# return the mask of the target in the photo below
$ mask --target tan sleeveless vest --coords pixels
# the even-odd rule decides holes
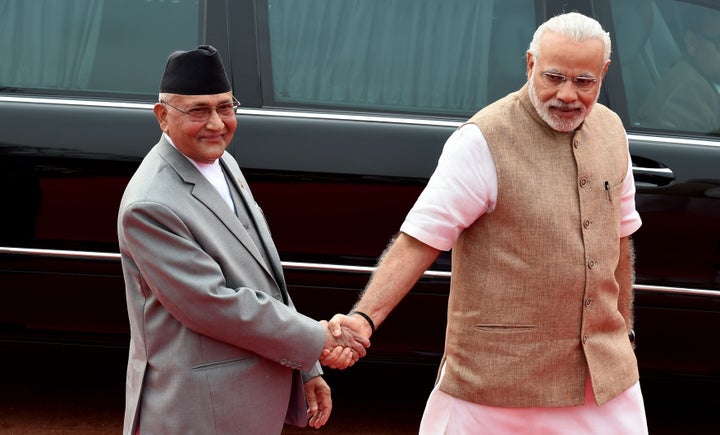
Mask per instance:
[[[529,101],[527,86],[478,112],[470,121],[478,126],[487,141],[497,167],[498,195],[496,210],[481,217],[462,233],[452,251],[452,276],[444,360],[446,371],[439,389],[461,399],[493,406],[518,407],[557,407],[583,404],[588,367],[597,403],[603,404],[638,381],[637,363],[627,335],[626,323],[618,310],[618,285],[614,276],[619,256],[620,204],[621,188],[629,163],[626,137],[620,119],[605,107],[597,103],[579,130],[568,133],[555,132],[540,118]]]

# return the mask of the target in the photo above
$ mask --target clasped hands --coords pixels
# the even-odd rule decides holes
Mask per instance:
[[[321,364],[328,367],[341,370],[351,366],[362,357],[366,356],[366,350],[370,345],[369,337],[371,336],[372,332],[371,328],[365,319],[356,315],[352,315],[337,314],[328,322],[323,320],[319,322],[326,328],[326,336],[323,350],[320,357]]]

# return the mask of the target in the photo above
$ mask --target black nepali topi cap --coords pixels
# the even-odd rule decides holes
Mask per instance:
[[[215,48],[209,45],[200,45],[195,50],[185,51],[175,51],[169,55],[160,86],[160,92],[185,95],[209,95],[229,92],[231,88],[222,61],[218,52]]]

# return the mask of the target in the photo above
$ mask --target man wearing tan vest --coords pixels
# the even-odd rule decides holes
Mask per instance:
[[[527,52],[527,85],[481,110],[448,139],[433,175],[390,246],[351,315],[336,315],[329,326],[348,325],[369,337],[443,250],[452,250],[452,272],[445,350],[435,389],[431,392],[420,427],[420,434],[529,433],[646,434],[647,426],[635,355],[629,337],[632,331],[632,257],[629,236],[642,225],[634,204],[634,185],[626,135],[619,117],[596,101],[610,61],[611,39],[596,21],[575,12],[553,17],[537,29]],[[331,365],[336,353],[325,352],[323,362]]]

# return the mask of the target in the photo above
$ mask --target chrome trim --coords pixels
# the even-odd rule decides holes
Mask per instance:
[[[120,254],[86,251],[57,250],[49,249],[15,248],[17,247],[0,247],[0,254],[15,255],[22,255],[43,257],[56,258],[66,258],[86,260],[120,260]]]
[[[652,168],[633,166],[632,169],[635,174],[648,175],[653,175],[667,177],[671,177],[674,175],[671,169],[667,168]]]
[[[279,117],[344,121],[372,122],[381,123],[438,126],[456,128],[465,121],[453,121],[393,116],[346,114],[331,112],[314,112],[297,110],[252,108],[245,108],[241,106],[236,111],[236,115]],[[111,101],[83,100],[79,99],[17,96],[8,96],[0,95],[0,102],[26,103],[99,107],[108,107],[142,109],[152,110],[155,103],[127,103]]]
[[[0,247],[0,254],[11,255],[39,256],[53,258],[65,258],[87,260],[105,260],[120,261],[120,253],[110,253],[86,251],[79,251],[4,247]],[[282,261],[283,269],[351,273],[359,273],[372,274],[377,267],[313,263]],[[672,287],[638,284],[634,284],[634,290],[671,294],[677,294],[716,297],[720,296],[720,290],[694,289],[690,288]],[[446,271],[426,270],[422,276],[427,277],[435,277],[450,278],[452,272]]]
[[[366,115],[352,114],[329,113],[297,111],[277,109],[254,109],[241,107],[237,109],[237,114],[249,116],[259,116],[282,117],[310,119],[317,119],[341,121],[351,121],[417,125],[436,126],[456,128],[462,124],[462,121],[452,121],[417,118],[410,118],[394,116]]]
[[[672,137],[646,134],[628,133],[627,136],[630,141],[641,141],[673,145],[679,144],[688,145],[696,145],[705,146],[720,147],[720,141],[716,140],[693,138],[688,138]]]
[[[74,99],[58,98],[21,97],[0,96],[0,102],[30,103],[37,104],[68,105],[95,107],[111,107],[120,108],[143,109],[153,110],[154,103],[127,103],[111,101],[81,100]]]
[[[36,256],[50,258],[65,258],[85,260],[108,260],[119,261],[122,256],[118,253],[110,253],[85,251],[58,250],[9,247],[0,247],[0,254],[13,255]],[[297,270],[302,270],[361,273],[371,274],[375,271],[376,267],[326,264],[318,263],[289,262],[281,262],[284,269]],[[435,271],[429,270],[424,273],[424,276],[431,277],[450,277],[450,272],[444,271]]]
[[[315,263],[289,262],[282,262],[283,269],[300,270],[325,271],[348,273],[349,272],[373,274],[377,267],[363,266],[339,265]],[[450,278],[451,274],[449,271],[438,271],[428,270],[422,275],[426,277],[443,277]]]
[[[720,290],[693,289],[689,288],[669,287],[649,285],[640,284],[636,284],[632,287],[637,291],[652,292],[670,294],[677,294],[701,296],[716,297],[720,297]]]
[[[373,115],[345,114],[334,112],[316,112],[297,110],[266,108],[246,108],[241,106],[236,111],[236,115],[281,117],[349,121],[354,121],[401,124],[450,127],[456,128],[464,123],[465,119],[459,121],[439,120],[387,115],[389,116]],[[113,101],[105,101],[61,98],[0,95],[0,102],[28,103],[62,105],[70,105],[96,107],[110,107],[152,110],[155,103],[136,103]],[[677,144],[696,145],[720,147],[720,143],[717,140],[660,136],[643,133],[628,133],[628,140],[643,141],[668,144]]]

